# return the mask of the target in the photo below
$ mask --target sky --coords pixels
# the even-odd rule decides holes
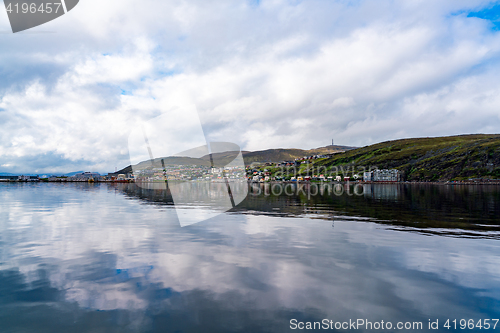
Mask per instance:
[[[259,150],[273,148],[314,148],[331,144],[361,146],[401,138],[500,132],[500,2],[473,0],[356,0],[259,0],[243,1],[225,0],[142,0],[82,0],[73,10],[51,22],[13,35],[2,3],[0,11],[0,172],[45,174],[78,171],[113,172],[130,164],[128,136],[144,122],[151,122],[165,113],[183,129],[181,110],[196,110],[207,141],[233,142],[245,150]]]

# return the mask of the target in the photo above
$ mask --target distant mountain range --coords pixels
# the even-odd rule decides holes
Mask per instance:
[[[85,171],[75,171],[77,172],[65,173],[67,174],[49,173],[43,173],[35,174],[29,173],[31,174],[19,173],[15,173],[17,174],[11,173],[1,173],[0,171],[0,176],[16,176],[20,175],[33,176],[49,175],[52,176],[59,176],[57,177],[64,176],[69,177],[79,173],[83,173]]]
[[[74,172],[68,173],[61,175],[62,176],[70,177],[80,173],[82,173],[85,171],[78,171]],[[57,176],[59,176],[58,174]]]

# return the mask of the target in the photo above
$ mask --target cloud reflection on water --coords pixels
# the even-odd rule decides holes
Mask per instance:
[[[360,318],[372,320],[412,321],[451,317],[484,318],[500,313],[498,240],[448,238],[395,231],[381,224],[337,220],[333,222],[318,219],[247,215],[236,213],[225,214],[197,225],[181,229],[169,205],[151,205],[130,197],[112,187],[81,185],[22,185],[0,184],[1,243],[0,298],[0,327],[30,331],[86,331],[96,329],[111,331],[137,331],[272,332],[289,331],[289,319],[320,320],[324,318],[341,321]]]

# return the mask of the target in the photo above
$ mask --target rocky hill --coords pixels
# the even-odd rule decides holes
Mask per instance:
[[[258,163],[269,162],[294,161],[294,159],[313,155],[338,153],[351,150],[357,147],[341,146],[333,146],[329,146],[312,149],[308,150],[296,149],[271,149],[259,151],[250,152],[246,151],[243,152],[243,157],[246,165],[249,165],[254,162]]]

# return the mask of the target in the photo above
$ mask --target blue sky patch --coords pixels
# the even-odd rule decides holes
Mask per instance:
[[[474,17],[482,19],[491,21],[493,24],[493,30],[500,30],[500,3],[497,2],[497,3],[492,4],[494,5],[480,10],[479,11],[471,12],[466,16],[468,17]]]
[[[259,6],[260,4],[260,0],[249,0],[248,2],[250,7],[255,8]]]
[[[173,76],[182,72],[174,70],[170,70],[168,71],[158,71],[158,74],[162,77],[168,77]]]

